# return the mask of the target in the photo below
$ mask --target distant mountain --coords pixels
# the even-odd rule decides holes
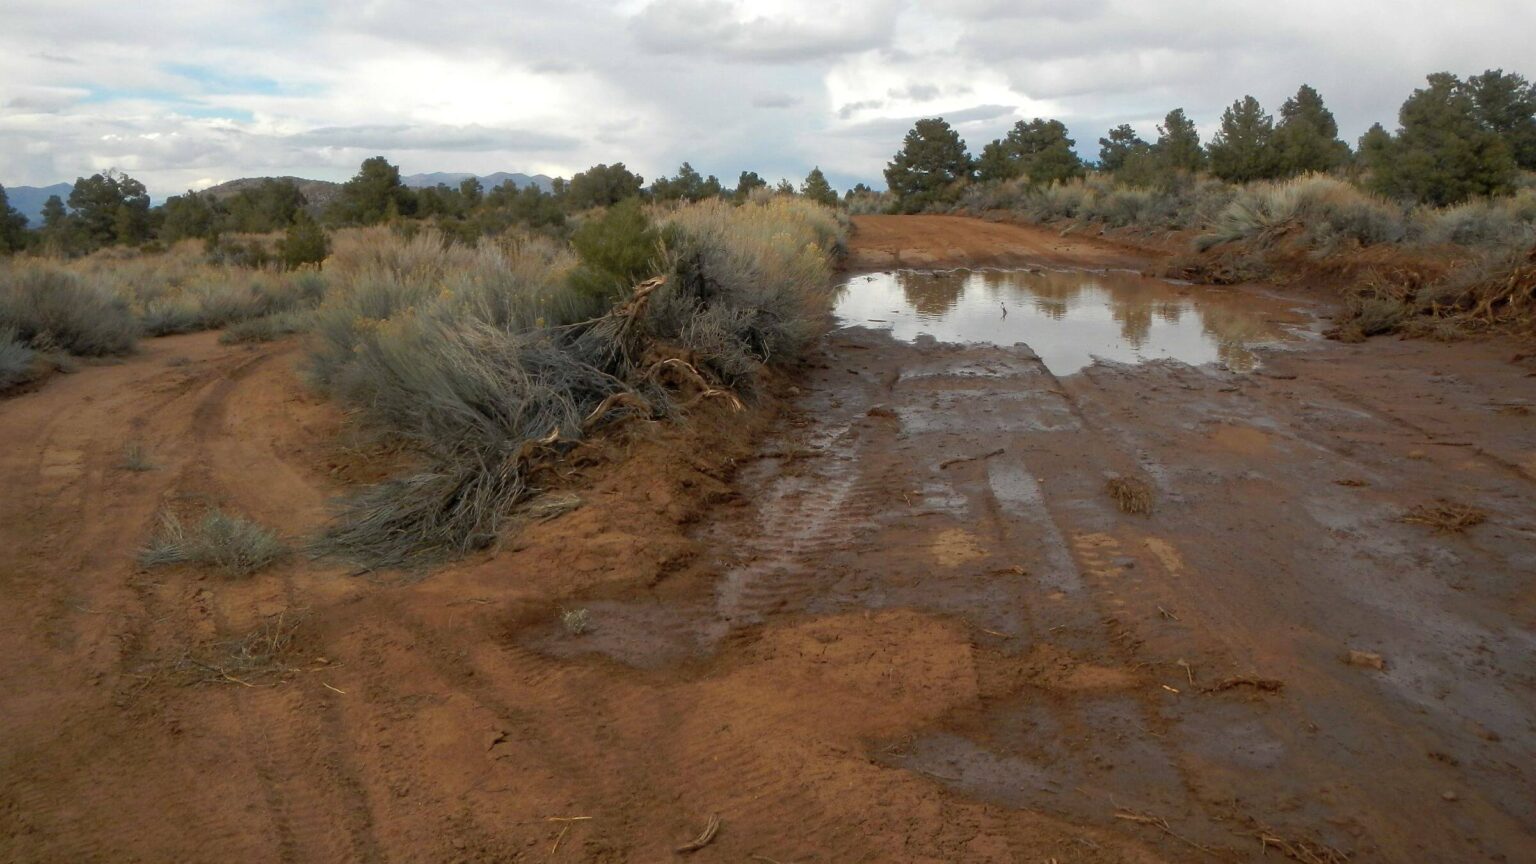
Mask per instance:
[[[9,204],[28,218],[28,227],[36,228],[41,226],[43,206],[50,196],[57,195],[66,203],[73,187],[72,183],[61,183],[43,187],[19,186],[5,186]]]
[[[553,178],[541,174],[532,176],[520,173],[499,172],[487,175],[475,175],[470,173],[435,172],[416,174],[402,177],[402,183],[409,187],[418,188],[433,187],[440,184],[456,187],[465,179],[478,176],[482,186],[487,191],[505,183],[510,182],[519,187],[533,185],[547,192],[552,188]]]
[[[217,200],[224,200],[232,197],[246,189],[253,188],[268,180],[283,180],[295,183],[308,202],[307,209],[315,213],[323,212],[326,207],[339,196],[342,184],[330,181],[312,180],[288,176],[290,177],[269,177],[243,178],[216,185],[203,190],[202,194],[211,196]]]

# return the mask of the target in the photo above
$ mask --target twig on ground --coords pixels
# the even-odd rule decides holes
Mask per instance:
[[[1287,857],[1305,864],[1347,864],[1349,857],[1346,853],[1322,843],[1306,840],[1285,840],[1267,829],[1262,829],[1255,836],[1260,840],[1262,849],[1267,850],[1274,847]]]
[[[693,840],[676,848],[676,853],[685,854],[693,852],[703,848],[713,841],[719,829],[721,820],[718,814],[712,814],[700,835]]]
[[[968,462],[985,460],[1005,453],[1004,448],[999,448],[987,453],[976,456],[961,457],[943,461],[939,466],[939,470],[944,470],[954,465]]]
[[[1210,855],[1218,855],[1218,851],[1187,838],[1175,832],[1164,818],[1134,811],[1121,809],[1114,813],[1115,818],[1136,823],[1154,826],[1169,836],[1193,848]]]

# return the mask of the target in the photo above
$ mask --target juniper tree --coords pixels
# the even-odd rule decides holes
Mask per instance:
[[[1400,128],[1387,145],[1372,156],[1372,187],[1381,192],[1439,206],[1458,203],[1472,196],[1496,194],[1510,190],[1517,169],[1504,138],[1481,122],[1471,90],[1453,74],[1442,72],[1427,76],[1428,86],[1413,91],[1399,111]]]
[[[324,230],[305,210],[299,210],[279,245],[279,253],[287,269],[296,269],[309,263],[321,267],[329,252],[329,242]]]
[[[595,207],[607,207],[629,198],[638,196],[644,184],[643,178],[627,169],[623,162],[611,164],[599,164],[572,176],[564,196],[567,206],[572,210],[583,210]]]

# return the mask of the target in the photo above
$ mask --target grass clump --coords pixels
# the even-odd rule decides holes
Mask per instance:
[[[1151,515],[1153,504],[1153,495],[1151,487],[1140,479],[1117,476],[1107,481],[1106,490],[1116,505],[1122,512],[1135,515]]]
[[[591,627],[591,618],[589,610],[585,608],[570,610],[562,610],[560,617],[562,626],[569,635],[580,635],[586,633]]]
[[[216,568],[233,577],[245,577],[272,565],[287,555],[287,549],[274,533],[250,520],[214,509],[208,512],[195,525],[187,526],[174,514],[163,514],[159,529],[148,545],[140,551],[139,562],[147,567],[186,563],[200,564]]]
[[[143,446],[136,442],[131,442],[124,447],[122,457],[118,464],[119,469],[136,472],[143,472],[151,470],[155,467]]]

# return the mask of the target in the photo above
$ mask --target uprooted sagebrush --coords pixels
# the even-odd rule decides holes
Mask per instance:
[[[411,565],[463,553],[492,543],[511,510],[534,491],[537,468],[609,419],[636,413],[657,417],[676,415],[687,396],[751,389],[756,369],[799,352],[824,321],[830,303],[831,259],[844,233],[833,211],[802,200],[771,198],[736,207],[711,202],[614,222],[651,239],[653,248],[643,267],[626,267],[628,277],[650,276],[636,291],[594,292],[591,263],[549,240],[531,237],[483,243],[477,248],[449,245],[430,231],[405,239],[380,231],[339,247],[328,272],[334,284],[317,314],[307,370],[314,384],[354,411],[362,427],[405,445],[417,458],[414,469],[349,498],[315,548],[371,568]]]

